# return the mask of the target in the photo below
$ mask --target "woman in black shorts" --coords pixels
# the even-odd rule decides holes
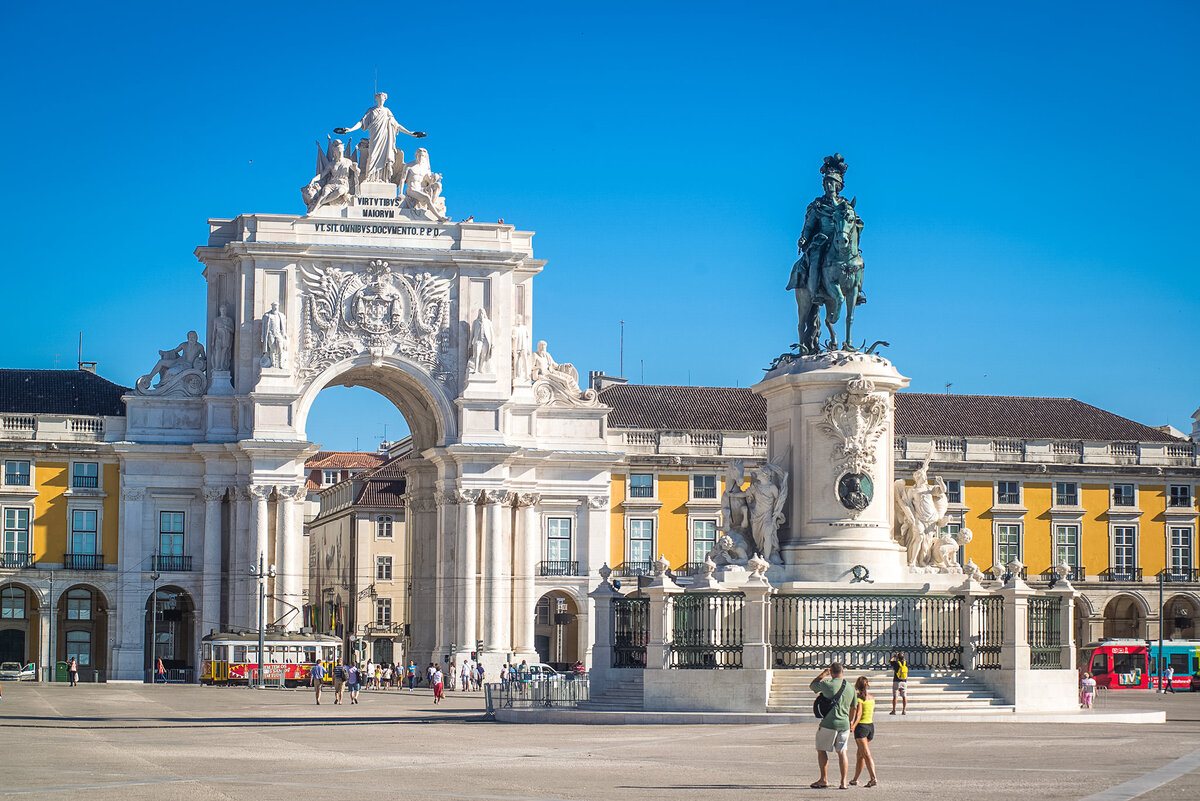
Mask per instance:
[[[856,746],[855,771],[850,785],[856,785],[864,766],[867,768],[870,778],[865,787],[877,786],[876,769],[869,745],[874,736],[873,716],[875,705],[875,698],[869,692],[869,682],[866,676],[861,676],[854,682],[857,699],[852,716],[851,725]]]

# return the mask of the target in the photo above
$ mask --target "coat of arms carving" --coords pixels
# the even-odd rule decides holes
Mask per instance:
[[[826,402],[818,427],[837,442],[832,455],[838,477],[834,487],[839,500],[853,518],[858,516],[873,500],[873,469],[877,463],[876,448],[879,438],[886,432],[890,407],[888,399],[875,394],[875,384],[860,374],[856,379],[848,380],[846,392],[833,396]]]
[[[447,382],[454,376],[448,364],[450,296],[451,280],[413,271],[394,271],[386,260],[372,260],[362,272],[342,269],[328,264],[301,266],[300,271],[306,291],[303,304],[302,346],[297,367],[301,380],[306,381],[336,361],[366,350],[377,356],[395,354],[406,356],[424,366],[440,381]]]

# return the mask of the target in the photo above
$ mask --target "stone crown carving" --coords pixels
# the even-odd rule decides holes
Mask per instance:
[[[875,384],[861,375],[847,382],[847,391],[830,398],[824,406],[819,428],[838,442],[834,452],[835,470],[839,473],[860,473],[871,475],[877,460],[876,445],[886,429],[890,407],[887,399],[874,394]]]
[[[372,260],[363,271],[347,270],[327,264],[301,266],[300,271],[304,286],[301,354],[298,359],[298,375],[305,382],[336,361],[369,351],[375,359],[394,354],[404,356],[426,367],[435,377],[444,382],[450,381],[454,375],[447,356],[449,340],[450,279],[414,271],[393,271],[388,261]]]

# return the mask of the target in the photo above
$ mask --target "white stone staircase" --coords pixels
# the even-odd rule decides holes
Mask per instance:
[[[594,711],[639,711],[643,709],[644,687],[642,670],[623,670],[621,679],[602,692],[592,694],[589,700],[579,704],[578,709]]]
[[[1015,708],[996,697],[992,691],[963,672],[954,671],[910,672],[907,684],[908,715],[970,714],[1003,715],[1015,713]],[[769,713],[801,713],[811,715],[815,696],[808,686],[819,671],[813,670],[774,670],[767,709]],[[891,709],[892,680],[891,671],[863,671],[847,670],[844,677],[849,681],[847,692],[853,692],[853,683],[859,676],[866,675],[870,682],[870,691],[876,698],[875,718],[887,717]],[[897,717],[902,708],[898,702]]]

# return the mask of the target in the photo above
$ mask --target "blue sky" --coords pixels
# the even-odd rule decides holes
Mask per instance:
[[[8,233],[3,259],[8,297],[0,365],[35,367],[74,366],[77,332],[103,375],[129,385],[190,328],[202,328],[204,285],[192,250],[207,241],[206,219],[247,212],[302,213],[299,187],[312,175],[314,142],[335,126],[353,124],[370,104],[375,74],[401,124],[422,131],[454,218],[499,219],[536,232],[535,255],[550,262],[535,284],[535,337],[547,339],[557,360],[617,372],[619,320],[625,320],[625,373],[648,383],[752,385],[771,358],[795,341],[794,301],[784,288],[806,204],[818,193],[821,157],[838,150],[848,161],[846,195],[858,196],[869,303],[857,310],[855,339],[891,341],[887,354],[921,391],[1071,396],[1146,423],[1190,428],[1189,415],[1200,405],[1198,251],[1196,241],[1199,5],[1192,3],[893,3],[436,5],[366,3],[23,5],[6,10],[3,109],[14,143],[1,204]],[[367,447],[402,424],[387,402],[361,389],[323,392],[310,419],[310,436],[333,448]]]

